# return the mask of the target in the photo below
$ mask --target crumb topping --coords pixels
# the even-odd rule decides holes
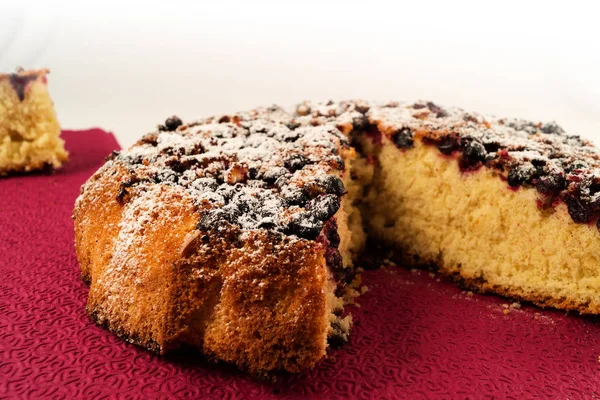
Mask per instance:
[[[340,207],[339,197],[346,192],[339,176],[345,168],[341,153],[348,145],[348,139],[334,126],[325,124],[314,126],[307,122],[293,124],[291,115],[278,108],[274,108],[218,117],[185,124],[177,117],[168,118],[156,131],[148,134],[128,150],[110,155],[108,163],[122,163],[130,172],[129,178],[121,183],[121,190],[116,199],[122,203],[127,202],[132,187],[150,187],[160,184],[182,187],[203,213],[198,225],[201,230],[217,229],[225,223],[237,226],[243,230],[268,229],[307,239],[316,239],[325,223]]]
[[[367,115],[370,122],[389,135],[398,147],[409,148],[413,145],[413,137],[418,136],[426,143],[434,145],[445,155],[456,153],[459,157],[459,166],[464,170],[475,170],[483,166],[498,170],[512,188],[523,186],[535,187],[546,199],[545,204],[551,204],[558,199],[565,202],[573,220],[578,223],[588,223],[600,216],[600,150],[590,142],[576,135],[569,134],[554,122],[538,123],[517,119],[504,119],[467,112],[456,108],[444,109],[430,102],[419,102],[412,104],[394,103],[372,108]]]

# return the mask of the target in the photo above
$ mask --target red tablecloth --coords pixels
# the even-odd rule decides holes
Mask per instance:
[[[566,398],[591,397],[600,393],[600,321],[527,306],[505,312],[508,301],[494,296],[470,295],[426,272],[390,267],[364,273],[364,282],[370,290],[359,299],[361,307],[351,309],[356,323],[349,345],[340,350],[335,350],[313,370],[296,376],[281,376],[276,383],[258,382],[231,366],[210,364],[197,354],[181,353],[163,359],[125,342],[89,321],[84,310],[87,288],[80,279],[73,243],[72,209],[81,184],[103,163],[103,157],[118,146],[113,135],[96,130],[63,133],[72,158],[64,169],[53,175],[33,175],[0,179],[0,397],[65,398],[145,397],[274,398],[516,398],[539,397]]]

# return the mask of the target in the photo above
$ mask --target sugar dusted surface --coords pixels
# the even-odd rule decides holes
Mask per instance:
[[[345,167],[341,152],[348,147],[348,139],[333,125],[312,126],[307,118],[295,120],[292,115],[274,107],[236,115],[204,120],[180,126],[175,130],[158,130],[145,136],[140,142],[111,161],[125,165],[131,171],[131,182],[124,184],[124,190],[131,186],[150,187],[160,184],[182,187],[193,199],[198,208],[206,211],[206,225],[212,225],[225,220],[246,230],[265,228],[287,232],[291,223],[310,229],[320,229],[322,222],[306,209],[308,198],[329,193],[327,186],[328,175],[340,175]]]
[[[361,100],[340,102],[302,103],[289,111],[279,107],[260,108],[247,112],[206,118],[169,130],[164,127],[147,135],[136,145],[116,157],[115,161],[125,164],[131,171],[135,185],[152,185],[156,183],[182,186],[195,200],[198,207],[212,210],[207,224],[225,220],[246,229],[267,228],[290,234],[290,223],[317,231],[321,224],[306,208],[306,190],[312,186],[322,187],[326,175],[344,173],[342,152],[349,146],[347,135],[351,132],[367,131],[373,125],[390,137],[401,131],[413,138],[424,138],[437,143],[451,136],[456,153],[466,152],[465,148],[475,143],[483,152],[470,168],[482,166],[494,169],[513,186],[535,186],[538,181],[546,185],[540,189],[566,201],[575,222],[587,222],[600,211],[596,186],[600,183],[600,151],[589,142],[575,135],[568,134],[554,122],[540,123],[482,115],[455,108],[443,108],[430,102],[401,103],[395,102],[372,103]],[[302,157],[299,165],[290,165],[290,159]],[[548,190],[548,178],[555,184]]]

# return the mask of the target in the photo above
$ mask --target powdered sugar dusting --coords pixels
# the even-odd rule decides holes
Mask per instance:
[[[201,120],[170,131],[160,130],[148,134],[138,143],[115,158],[114,162],[123,163],[133,176],[124,185],[131,187],[152,187],[158,185],[180,186],[193,200],[195,204],[204,214],[197,227],[207,230],[215,228],[224,221],[246,230],[257,229],[270,229],[311,239],[317,236],[324,223],[313,215],[317,211],[304,208],[309,200],[334,190],[341,196],[339,175],[344,168],[341,152],[348,144],[347,138],[336,127],[328,125],[312,125],[307,121],[299,124],[292,121],[293,116],[276,107],[252,112]]]
[[[173,126],[166,123],[158,130],[147,135],[136,145],[119,155],[115,160],[126,165],[133,175],[134,186],[149,186],[159,184],[178,186],[194,199],[196,206],[205,211],[206,218],[199,222],[199,228],[204,229],[224,221],[238,226],[245,230],[268,229],[312,238],[323,223],[305,206],[311,198],[329,193],[339,185],[326,177],[340,175],[344,170],[343,149],[349,147],[347,134],[367,129],[374,125],[391,137],[397,132],[402,132],[397,144],[410,147],[414,133],[419,132],[437,140],[445,135],[453,135],[455,142],[449,150],[464,151],[465,157],[474,157],[475,164],[503,171],[511,186],[544,183],[543,193],[567,190],[588,205],[596,200],[595,180],[599,180],[600,152],[588,142],[576,136],[566,134],[556,123],[536,123],[515,119],[503,119],[471,113],[455,108],[443,108],[431,102],[401,103],[397,102],[375,103],[358,100],[344,102],[302,103],[289,112],[276,105],[235,114],[204,118],[188,124]],[[573,219],[577,221],[589,218],[588,214]],[[563,177],[568,184],[561,187]]]

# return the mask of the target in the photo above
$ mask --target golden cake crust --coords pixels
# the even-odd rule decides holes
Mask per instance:
[[[149,224],[142,226],[144,238],[134,249],[127,249],[120,265],[115,265],[115,241],[128,206],[122,206],[114,200],[120,188],[117,178],[127,173],[122,167],[115,165],[104,169],[93,178],[75,212],[76,247],[84,280],[91,283],[87,309],[92,319],[132,342],[162,353],[181,344],[195,345],[216,359],[232,362],[253,372],[283,369],[295,372],[314,365],[325,353],[328,324],[326,317],[327,298],[323,291],[329,275],[322,254],[322,244],[303,240],[295,240],[266,232],[254,232],[241,243],[235,228],[218,233],[195,230],[199,215],[185,195],[169,187],[161,187],[151,201],[162,204]],[[135,270],[136,279],[129,279]]]

